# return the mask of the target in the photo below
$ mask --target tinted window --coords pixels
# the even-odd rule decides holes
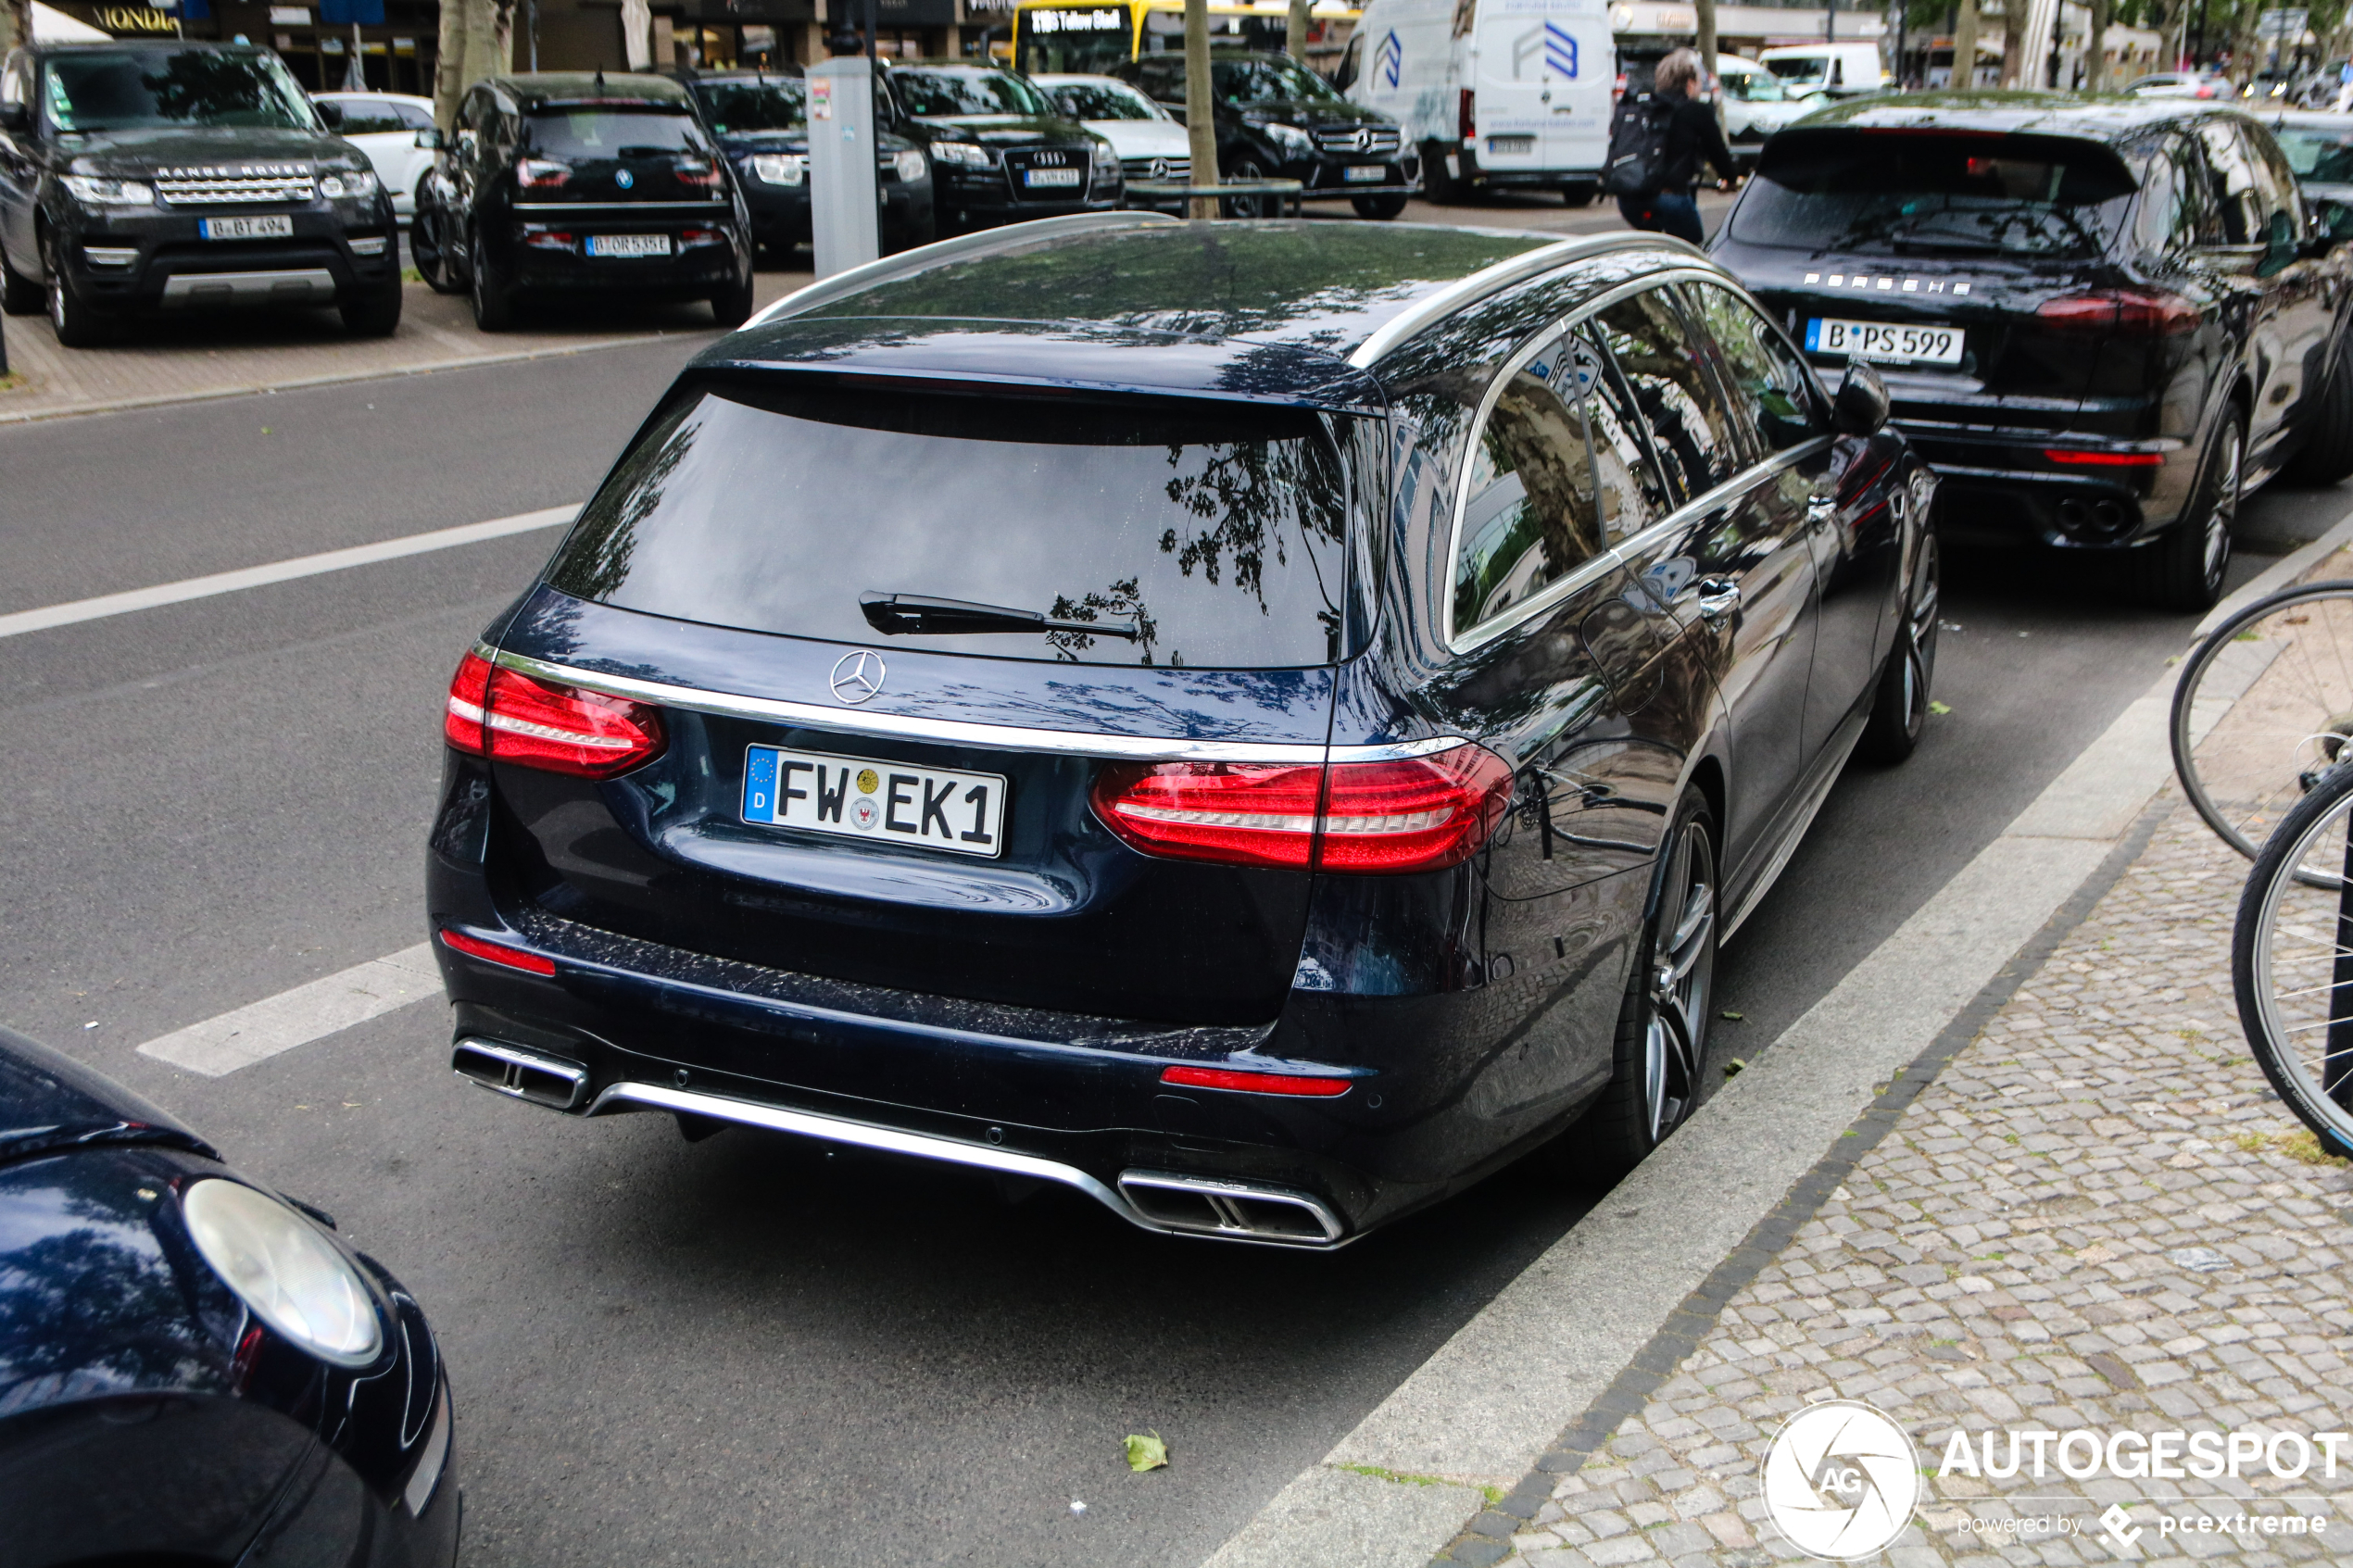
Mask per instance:
[[[889,73],[890,85],[908,114],[918,117],[1012,116],[1045,116],[1052,112],[1043,96],[1024,79],[1003,71],[980,69],[898,69]]]
[[[1629,387],[1670,484],[1685,501],[1731,479],[1740,469],[1740,445],[1735,424],[1708,370],[1705,356],[1667,292],[1654,288],[1598,311],[1593,323]]]
[[[307,99],[275,55],[191,50],[182,52],[72,53],[51,57],[44,65],[47,116],[56,128],[88,132],[169,126],[308,129],[314,124]]]
[[[2196,245],[2205,221],[2205,205],[2199,169],[2195,156],[2171,138],[2166,138],[2154,148],[2142,172],[2143,191],[2134,219],[2136,239],[2143,247],[2158,255],[2180,256]]]
[[[830,387],[800,393],[688,390],[664,411],[585,510],[548,573],[554,585],[576,596],[681,620],[867,645],[880,636],[860,609],[864,594],[926,596],[1137,627],[1138,640],[1078,633],[890,636],[887,644],[1016,658],[1232,668],[1309,666],[1337,658],[1344,583],[1344,503],[1335,448],[1315,417],[1290,410],[1161,405],[1125,407],[853,391]]]
[[[708,153],[711,145],[693,118],[674,108],[652,108],[640,112],[601,107],[539,111],[525,117],[526,143],[530,149],[557,158],[587,159],[666,156],[675,153]]]
[[[2296,177],[2302,182],[2316,183],[2353,183],[2353,120],[2343,130],[2318,130],[2302,126],[2279,128],[2277,140]]]
[[[1577,388],[1579,369],[1569,339],[1550,343],[1507,378],[1472,450],[1455,561],[1453,622],[1457,636],[1510,610],[1601,553],[1604,547],[1593,467]]]
[[[435,125],[431,109],[419,105],[396,102],[391,107],[405,127],[412,131],[431,129]]]
[[[1856,132],[1808,131],[1783,133],[1767,146],[1757,177],[1734,211],[1730,232],[1743,244],[1890,255],[1982,254],[2076,257],[2102,254],[2123,220],[2134,185],[2128,169],[2104,145],[2056,137],[1907,137]]]
[[[338,134],[348,136],[404,132],[408,128],[390,103],[375,99],[353,98],[326,101],[340,112],[340,124],[335,128]]]
[[[2208,175],[2208,211],[2202,244],[2235,245],[2261,244],[2266,229],[2267,215],[2255,168],[2237,134],[2227,122],[2208,121],[2199,127],[2198,139],[2204,154]]]
[[[1745,301],[1716,284],[1690,285],[1686,293],[1717,346],[1737,409],[1757,432],[1768,450],[1784,450],[1828,433],[1827,418],[1818,400],[1812,377],[1784,338]]]
[[[1155,120],[1166,118],[1147,97],[1124,84],[1106,82],[1059,84],[1046,89],[1050,97],[1065,118],[1081,120]]]
[[[1257,57],[1214,59],[1212,69],[1212,87],[1217,102],[1234,106],[1297,101],[1335,102],[1340,98],[1321,78],[1282,56]],[[1182,56],[1148,56],[1138,63],[1139,79],[1146,93],[1164,103],[1183,104],[1188,94]]]
[[[696,83],[694,92],[715,131],[722,132],[800,129],[805,123],[805,87],[803,82],[788,78],[750,81],[706,81]]]
[[[1574,345],[1582,381],[1590,381],[1587,401],[1588,432],[1594,450],[1601,501],[1613,542],[1634,535],[1669,509],[1667,495],[1642,429],[1639,406],[1587,327],[1579,330]]]

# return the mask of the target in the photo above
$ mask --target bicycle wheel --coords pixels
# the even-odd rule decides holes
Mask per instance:
[[[2353,581],[2307,583],[2259,601],[2226,621],[2193,650],[2176,685],[2171,718],[2171,737],[2176,773],[2190,801],[2209,827],[2241,854],[2252,858],[2309,786],[2315,770],[2332,764],[2353,729]]]
[[[2242,1026],[2253,1054],[2277,1093],[2334,1154],[2353,1154],[2353,766],[2330,769],[2310,793],[2287,812],[2259,853],[2240,901],[2233,930],[2233,982]]]

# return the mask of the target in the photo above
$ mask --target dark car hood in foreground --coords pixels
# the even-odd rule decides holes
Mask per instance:
[[[0,1027],[0,1164],[69,1148],[112,1143],[164,1144],[211,1158],[219,1158],[208,1144],[166,1113],[108,1078],[20,1035]]]
[[[192,166],[237,168],[258,164],[359,164],[363,157],[354,146],[335,137],[308,131],[245,128],[226,129],[176,128],[88,133],[78,140],[63,137],[59,144],[78,170],[120,176],[138,176],[161,169]]]

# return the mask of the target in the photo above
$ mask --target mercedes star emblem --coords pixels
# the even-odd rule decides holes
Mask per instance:
[[[1150,167],[1151,177],[1156,180],[1165,180],[1169,173],[1168,160],[1164,158],[1154,158]]]
[[[880,655],[870,650],[860,650],[842,657],[832,669],[829,685],[836,698],[846,705],[858,705],[868,701],[881,691],[887,673],[885,662]]]

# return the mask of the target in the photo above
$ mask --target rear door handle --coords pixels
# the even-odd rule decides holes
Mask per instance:
[[[1700,617],[1712,626],[1719,622],[1738,609],[1742,602],[1742,591],[1738,583],[1730,579],[1718,577],[1702,580],[1697,585],[1698,593],[1696,606]]]

